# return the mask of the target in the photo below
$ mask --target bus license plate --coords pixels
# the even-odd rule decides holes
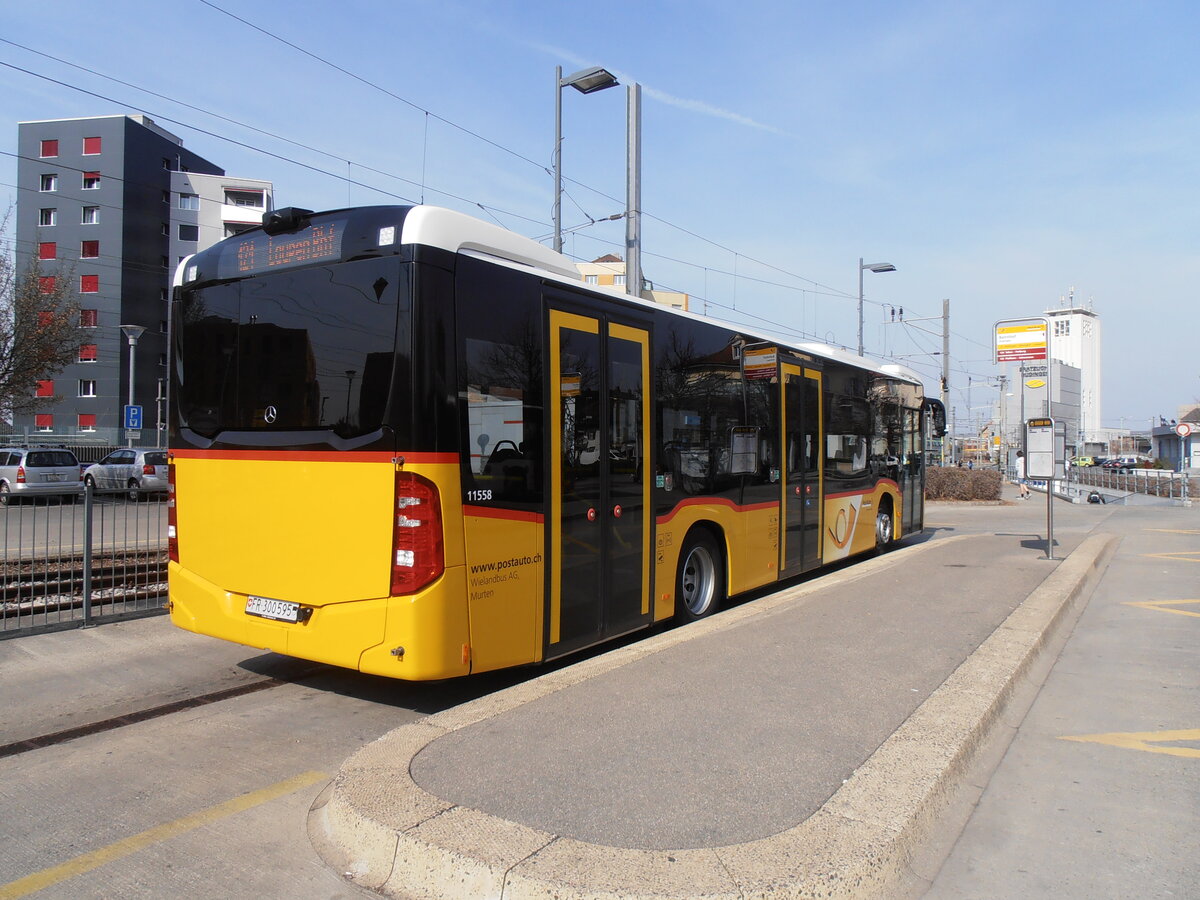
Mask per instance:
[[[248,596],[245,612],[248,614],[269,619],[294,623],[299,621],[300,604],[257,596]]]

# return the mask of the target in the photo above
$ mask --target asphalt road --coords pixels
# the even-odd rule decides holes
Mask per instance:
[[[227,897],[351,898],[365,895],[320,863],[308,841],[305,814],[347,755],[397,726],[545,671],[525,670],[435,685],[405,684],[297,661],[177,631],[163,617],[0,642],[0,823],[0,898]],[[1009,897],[1186,896],[1200,880],[1192,850],[1199,799],[1196,757],[1129,750],[1109,743],[1066,741],[1063,736],[1195,729],[1200,667],[1194,651],[1196,619],[1128,602],[1200,602],[1194,566],[1200,555],[1200,515],[1181,510],[1178,533],[1151,531],[1136,509],[1060,506],[1055,528],[1070,541],[1100,525],[1127,531],[1122,551],[1136,564],[1121,580],[1106,580],[1083,615],[1054,672],[929,892],[931,897]],[[1045,505],[1035,500],[1015,507],[930,506],[933,535],[1003,530],[1028,535],[1028,552],[1038,552]],[[1165,744],[1194,749],[1196,737]],[[1159,586],[1180,583],[1174,594]],[[46,735],[44,745],[23,744]]]

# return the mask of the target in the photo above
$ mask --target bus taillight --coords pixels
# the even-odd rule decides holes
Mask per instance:
[[[179,553],[177,535],[177,523],[175,477],[175,464],[171,462],[168,466],[168,491],[167,524],[168,556],[171,561],[179,563]]]
[[[397,595],[414,593],[440,577],[444,570],[443,535],[439,493],[432,481],[412,473],[398,472],[396,476],[396,506],[395,510],[391,594]]]

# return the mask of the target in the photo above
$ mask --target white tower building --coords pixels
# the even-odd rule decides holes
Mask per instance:
[[[1062,300],[1060,307],[1044,311],[1050,326],[1050,350],[1052,358],[1080,370],[1080,431],[1084,441],[1104,441],[1101,422],[1101,322],[1089,303],[1086,307],[1076,304],[1074,287]]]

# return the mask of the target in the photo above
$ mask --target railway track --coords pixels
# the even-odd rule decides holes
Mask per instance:
[[[0,601],[7,611],[32,606],[39,610],[82,605],[84,585],[84,559],[80,556],[45,561],[29,560],[0,563]],[[147,596],[153,593],[165,593],[167,576],[167,555],[165,551],[144,551],[103,555],[92,558],[91,585],[93,603]]]

